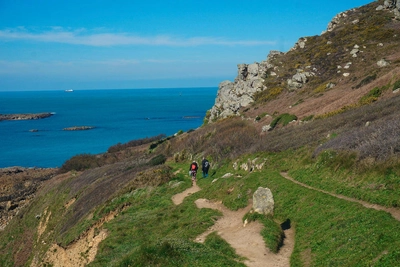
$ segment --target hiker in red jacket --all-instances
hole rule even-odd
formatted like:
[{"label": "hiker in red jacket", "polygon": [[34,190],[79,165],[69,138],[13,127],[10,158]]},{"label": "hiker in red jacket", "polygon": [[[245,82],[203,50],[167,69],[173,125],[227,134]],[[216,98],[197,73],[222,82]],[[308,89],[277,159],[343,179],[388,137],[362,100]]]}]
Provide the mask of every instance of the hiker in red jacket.
[{"label": "hiker in red jacket", "polygon": [[196,161],[193,161],[190,166],[189,172],[192,178],[192,182],[196,182],[196,176],[198,168],[198,165]]}]

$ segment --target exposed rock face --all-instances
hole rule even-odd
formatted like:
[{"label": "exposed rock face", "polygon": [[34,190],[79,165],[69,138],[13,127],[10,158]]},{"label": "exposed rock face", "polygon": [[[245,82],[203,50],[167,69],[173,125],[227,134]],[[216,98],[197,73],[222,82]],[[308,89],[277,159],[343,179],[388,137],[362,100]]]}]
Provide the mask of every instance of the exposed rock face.
[{"label": "exposed rock face", "polygon": [[260,214],[266,214],[264,215],[272,214],[273,216],[274,205],[274,201],[272,193],[270,189],[268,188],[259,187],[255,192],[253,195],[253,207],[254,211]]},{"label": "exposed rock face", "polygon": [[34,197],[36,191],[42,183],[55,175],[58,169],[52,169],[13,167],[8,168],[0,168],[0,231],[4,229],[8,223],[19,211],[25,205]]},{"label": "exposed rock face", "polygon": [[400,18],[400,1],[398,0],[385,0],[383,4],[383,5],[378,6],[377,10],[389,9],[390,10],[393,12],[396,18]]},{"label": "exposed rock face", "polygon": [[219,84],[219,89],[215,103],[210,112],[210,122],[220,118],[238,115],[239,108],[247,106],[254,101],[253,96],[255,93],[265,89],[263,83],[266,76],[267,70],[271,69],[275,66],[271,65],[271,61],[275,56],[283,53],[276,51],[271,51],[266,60],[259,63],[257,62],[250,64],[238,64],[238,74],[234,81],[235,82],[228,81],[224,81]]}]

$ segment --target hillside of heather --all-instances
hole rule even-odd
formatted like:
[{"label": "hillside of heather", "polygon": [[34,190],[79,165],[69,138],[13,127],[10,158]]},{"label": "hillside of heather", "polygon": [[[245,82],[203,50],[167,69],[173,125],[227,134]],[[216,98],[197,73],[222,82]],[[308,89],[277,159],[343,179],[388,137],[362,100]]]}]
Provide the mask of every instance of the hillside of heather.
[{"label": "hillside of heather", "polygon": [[[330,30],[318,36],[301,37],[293,49],[274,58],[274,71],[265,76],[265,90],[256,94],[252,105],[240,109],[240,115],[206,123],[199,128],[172,136],[161,135],[110,147],[106,153],[98,155],[82,154],[69,159],[59,170],[34,174],[32,170],[11,186],[10,174],[2,196],[8,203],[0,211],[10,213],[5,227],[0,233],[0,266],[400,266],[400,91],[400,22],[389,9],[375,10],[383,1],[376,2],[344,13]],[[270,188],[274,198],[274,213],[267,216],[252,212],[253,194],[259,187]],[[208,177],[203,179],[199,171],[197,183],[193,185],[188,174],[189,164],[194,160],[200,162],[206,156],[212,165]],[[301,88],[294,89],[287,86],[287,82],[295,73],[314,72]],[[29,191],[29,197],[15,193]],[[269,131],[263,131],[264,125],[269,125]],[[246,234],[240,235],[239,227]]]}]

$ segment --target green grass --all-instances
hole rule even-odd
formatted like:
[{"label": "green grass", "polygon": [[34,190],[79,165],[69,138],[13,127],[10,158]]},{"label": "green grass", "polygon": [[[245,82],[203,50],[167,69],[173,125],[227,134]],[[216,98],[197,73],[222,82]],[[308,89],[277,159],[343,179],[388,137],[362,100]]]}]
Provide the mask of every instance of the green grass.
[{"label": "green grass", "polygon": [[400,224],[387,213],[365,208],[358,204],[351,203],[314,191],[301,187],[283,179],[277,171],[271,170],[264,173],[269,178],[264,183],[274,192],[275,204],[275,218],[283,220],[289,218],[294,226],[296,234],[296,244],[291,259],[291,266],[303,266],[305,253],[311,258],[311,266],[373,266],[373,260],[379,256],[384,251],[389,251],[389,255],[382,255],[381,261],[385,261],[391,254],[396,252],[400,242]]},{"label": "green grass", "polygon": [[[209,237],[203,245],[194,242],[195,237],[203,232],[213,224],[213,220],[220,216],[219,212],[209,209],[198,209],[193,202],[199,196],[192,195],[180,205],[176,206],[172,203],[172,196],[190,186],[190,179],[184,177],[186,172],[177,176],[176,182],[183,181],[178,187],[174,188],[169,185],[154,188],[149,192],[144,193],[147,189],[140,190],[130,196],[132,205],[113,220],[107,223],[106,227],[111,235],[101,244],[98,257],[90,266],[191,266],[212,266],[241,266],[245,266],[235,261],[238,257],[230,247],[222,240],[214,236]],[[218,243],[219,249],[215,250]]]},{"label": "green grass", "polygon": [[301,182],[316,188],[322,189],[333,193],[340,194],[357,199],[388,207],[400,207],[400,199],[399,195],[400,185],[400,166],[395,166],[386,167],[379,164],[372,165],[360,170],[359,163],[356,162],[356,155],[349,153],[337,153],[330,150],[320,154],[317,159],[304,163],[298,155],[288,153],[287,158],[291,163],[292,167],[289,172],[292,177]]},{"label": "green grass", "polygon": [[[199,185],[204,189],[189,197],[180,206],[175,206],[169,201],[173,194],[189,186],[185,173],[181,175],[180,180],[185,180],[183,187],[173,189],[165,187],[159,188],[135,201],[135,207],[130,208],[113,221],[106,225],[112,234],[103,242],[97,258],[91,265],[96,266],[107,264],[114,266],[188,266],[193,263],[197,266],[227,266],[245,266],[236,262],[237,256],[233,254],[232,249],[214,234],[203,244],[195,244],[192,240],[211,225],[213,220],[219,216],[218,212],[207,209],[198,210],[193,203],[196,198],[220,199],[228,208],[235,209],[243,207],[252,195],[248,191],[252,192],[260,186],[269,187],[273,192],[276,205],[274,218],[262,217],[257,219],[264,223],[266,229],[272,229],[261,233],[273,251],[279,241],[279,224],[289,219],[296,232],[296,244],[291,259],[291,266],[302,266],[306,259],[311,260],[311,266],[393,266],[399,255],[397,248],[400,244],[400,224],[387,213],[365,208],[358,204],[339,199],[319,192],[304,188],[281,177],[279,172],[289,166],[296,167],[287,155],[267,155],[270,168],[250,173],[233,170],[230,163],[222,166],[214,176],[220,179],[211,184],[211,179],[199,179]],[[236,173],[230,178],[220,178],[226,172]],[[174,167],[186,170],[186,164],[181,165],[173,163]],[[228,188],[235,188],[231,193],[227,193]],[[278,233],[268,237],[273,230]],[[274,245],[268,241],[276,239]],[[247,201],[241,201],[240,194]],[[282,161],[283,156],[286,160]]]},{"label": "green grass", "polygon": [[[67,233],[69,239],[80,234],[75,229],[85,229],[90,223],[110,211],[125,207],[117,217],[104,225],[108,232],[108,236],[100,245],[96,258],[89,266],[245,266],[241,257],[235,253],[228,243],[215,233],[210,234],[203,244],[194,242],[195,237],[207,230],[221,215],[219,211],[208,209],[198,209],[193,201],[199,198],[222,201],[225,206],[233,210],[245,207],[256,189],[261,186],[270,188],[274,196],[275,208],[273,217],[250,214],[246,215],[249,220],[258,220],[265,226],[261,233],[270,251],[279,252],[283,235],[280,223],[290,220],[295,233],[295,247],[290,260],[292,266],[397,266],[399,257],[400,237],[400,223],[385,212],[365,208],[359,204],[336,198],[320,192],[308,189],[287,180],[280,175],[280,171],[288,171],[293,177],[306,184],[332,192],[367,200],[393,201],[399,189],[393,190],[392,195],[376,192],[360,185],[385,180],[395,184],[399,182],[399,176],[395,170],[389,171],[383,177],[352,172],[352,164],[338,167],[334,164],[342,161],[330,159],[336,155],[329,154],[317,159],[310,159],[308,149],[272,154],[261,153],[242,157],[236,160],[240,164],[254,159],[265,164],[263,170],[247,171],[233,169],[233,162],[227,161],[210,170],[210,177],[206,179],[199,178],[198,184],[202,190],[187,197],[182,204],[177,206],[172,203],[171,197],[191,186],[190,179],[186,172],[190,162],[167,162],[176,174],[170,182],[154,187],[148,187],[129,190],[123,190],[112,199],[97,207],[91,220],[84,220]],[[4,231],[0,237],[1,250],[0,265],[5,266],[14,266],[13,249],[27,232],[35,233],[39,221],[33,215],[48,206],[53,215],[49,221],[48,230],[44,233],[49,243],[45,246],[39,246],[42,252],[37,255],[42,256],[53,240],[57,240],[57,233],[52,232],[62,218],[63,211],[62,206],[67,201],[66,194],[56,202],[51,203],[61,191],[53,190],[36,200],[24,217],[12,222],[16,226]],[[221,178],[226,173],[235,174],[228,178]]]}]

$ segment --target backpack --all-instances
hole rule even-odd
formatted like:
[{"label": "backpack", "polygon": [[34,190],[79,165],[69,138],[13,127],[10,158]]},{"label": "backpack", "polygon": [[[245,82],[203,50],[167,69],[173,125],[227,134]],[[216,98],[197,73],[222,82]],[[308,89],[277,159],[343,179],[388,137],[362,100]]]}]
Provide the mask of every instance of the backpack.
[{"label": "backpack", "polygon": [[196,165],[193,163],[191,166],[191,170],[196,170]]}]

